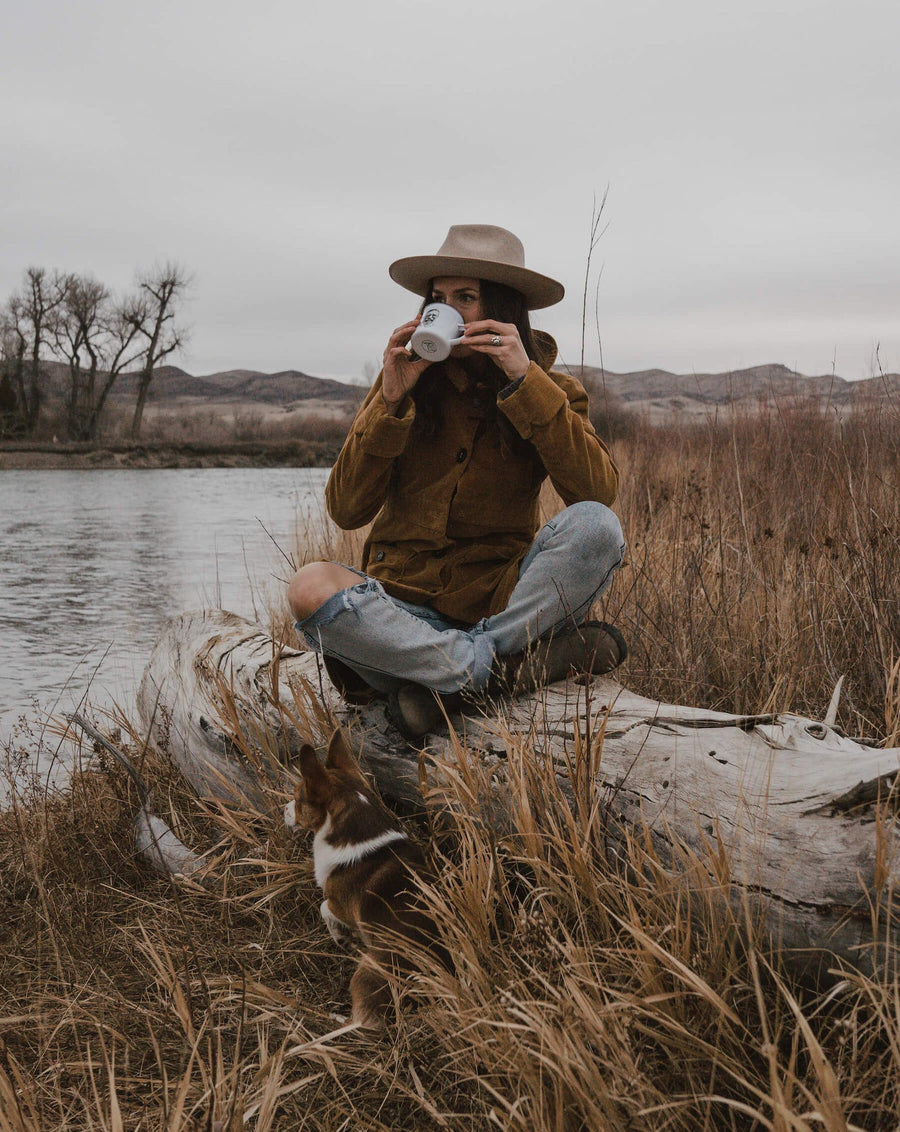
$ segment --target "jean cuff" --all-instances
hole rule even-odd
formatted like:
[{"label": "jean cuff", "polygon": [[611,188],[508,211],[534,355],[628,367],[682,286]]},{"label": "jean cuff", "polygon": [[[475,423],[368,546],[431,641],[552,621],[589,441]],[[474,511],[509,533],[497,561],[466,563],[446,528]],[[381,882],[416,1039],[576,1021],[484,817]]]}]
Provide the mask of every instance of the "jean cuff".
[{"label": "jean cuff", "polygon": [[351,595],[359,595],[370,592],[378,592],[381,588],[380,582],[360,574],[364,580],[353,586],[335,593],[306,618],[294,622],[294,627],[299,637],[305,641],[309,647],[320,653],[324,652],[318,629],[334,620],[338,615],[346,611],[358,613]]},{"label": "jean cuff", "polygon": [[474,656],[472,669],[469,681],[469,687],[475,691],[479,691],[485,687],[491,675],[496,651],[489,634],[485,632],[486,619],[482,619],[471,629]]}]

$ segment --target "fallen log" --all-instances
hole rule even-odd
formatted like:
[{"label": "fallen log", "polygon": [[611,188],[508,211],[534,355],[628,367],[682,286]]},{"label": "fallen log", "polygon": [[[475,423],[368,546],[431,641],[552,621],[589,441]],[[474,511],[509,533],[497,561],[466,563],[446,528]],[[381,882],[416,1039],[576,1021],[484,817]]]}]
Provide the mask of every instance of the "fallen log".
[{"label": "fallen log", "polygon": [[143,858],[157,871],[166,875],[188,877],[202,870],[205,865],[204,860],[184,844],[164,821],[152,812],[152,797],[142,777],[129,757],[100,732],[80,712],[67,715],[69,723],[79,728],[116,760],[133,783],[138,793],[140,804],[133,821],[136,854]]},{"label": "fallen log", "polygon": [[[697,859],[730,863],[734,899],[748,901],[785,949],[804,949],[816,968],[828,952],[870,971],[894,940],[893,890],[900,876],[893,814],[900,748],[879,749],[841,735],[832,725],[787,713],[743,716],[662,703],[633,694],[612,679],[593,678],[588,689],[570,680],[502,705],[499,720],[473,714],[452,723],[465,732],[467,748],[497,762],[511,736],[529,735],[541,757],[552,759],[565,789],[572,797],[574,753],[592,742],[589,790],[603,795],[612,821],[611,853],[631,829],[647,832],[664,860],[675,868],[685,849]],[[306,728],[296,690],[305,689],[337,723],[351,725],[382,794],[400,803],[420,804],[420,750],[412,748],[387,721],[382,703],[356,707],[344,704],[322,676],[315,655],[279,646],[259,627],[220,609],[183,614],[170,622],[155,647],[139,688],[139,712],[151,741],[171,758],[198,792],[228,802],[243,799],[266,805],[266,782],[285,784],[288,763]],[[426,753],[451,760],[454,748],[448,736],[434,734],[422,745]]]}]

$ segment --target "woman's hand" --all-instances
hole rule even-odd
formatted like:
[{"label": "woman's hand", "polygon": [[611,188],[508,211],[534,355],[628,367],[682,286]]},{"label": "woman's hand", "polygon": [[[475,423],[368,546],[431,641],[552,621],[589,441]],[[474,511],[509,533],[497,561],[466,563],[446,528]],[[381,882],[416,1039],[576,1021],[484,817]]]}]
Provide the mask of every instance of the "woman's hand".
[{"label": "woman's hand", "polygon": [[391,336],[383,356],[382,395],[388,412],[393,416],[405,397],[415,385],[423,372],[432,363],[428,360],[415,358],[406,347],[413,332],[419,324],[419,317],[396,329]]},{"label": "woman's hand", "polygon": [[495,320],[482,320],[465,324],[465,336],[462,345],[474,351],[488,355],[504,373],[511,382],[523,377],[529,368],[530,361],[515,325],[501,323]]}]

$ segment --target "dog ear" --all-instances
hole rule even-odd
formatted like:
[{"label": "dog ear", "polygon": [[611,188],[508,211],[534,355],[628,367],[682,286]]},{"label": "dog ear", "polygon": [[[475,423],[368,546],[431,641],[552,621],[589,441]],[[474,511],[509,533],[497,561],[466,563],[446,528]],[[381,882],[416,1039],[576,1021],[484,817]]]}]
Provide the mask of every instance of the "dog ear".
[{"label": "dog ear", "polygon": [[308,744],[303,744],[299,753],[299,768],[306,787],[309,800],[314,803],[321,802],[327,798],[329,792],[327,776],[314,748]]},{"label": "dog ear", "polygon": [[332,735],[329,744],[325,766],[331,769],[339,770],[361,776],[360,770],[343,733],[341,729],[337,728]]}]

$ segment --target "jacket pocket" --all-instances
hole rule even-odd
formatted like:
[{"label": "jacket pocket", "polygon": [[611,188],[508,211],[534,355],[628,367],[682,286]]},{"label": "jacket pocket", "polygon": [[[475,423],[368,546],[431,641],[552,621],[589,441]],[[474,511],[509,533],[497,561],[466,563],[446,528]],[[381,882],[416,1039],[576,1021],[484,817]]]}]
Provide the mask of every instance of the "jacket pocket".
[{"label": "jacket pocket", "polygon": [[363,568],[367,574],[380,580],[401,580],[413,556],[413,552],[407,544],[385,541],[371,543],[368,549]]}]

